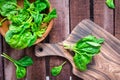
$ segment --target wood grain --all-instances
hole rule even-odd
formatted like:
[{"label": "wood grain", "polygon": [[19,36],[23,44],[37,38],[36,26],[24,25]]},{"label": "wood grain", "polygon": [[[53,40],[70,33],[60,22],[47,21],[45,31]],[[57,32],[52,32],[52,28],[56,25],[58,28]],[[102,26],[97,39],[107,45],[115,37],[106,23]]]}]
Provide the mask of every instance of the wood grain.
[{"label": "wood grain", "polygon": [[[55,19],[54,23],[55,23],[53,28],[49,36],[49,42],[51,43],[55,43],[61,41],[62,41],[68,36],[69,32],[69,0],[50,0],[51,3],[53,7],[57,9],[58,18],[56,19]],[[67,62],[62,71],[60,75],[56,77],[51,76],[50,72],[49,72],[50,78],[50,80],[69,80],[70,74],[71,72],[69,63]],[[50,71],[51,68],[55,66],[60,65],[63,61],[64,63],[65,59],[57,57],[51,57],[49,63],[50,64],[49,68],[50,66],[49,70]]]},{"label": "wood grain", "polygon": [[[75,66],[73,62],[72,55],[59,44],[39,44],[36,48],[36,54],[38,57],[47,56],[57,56],[57,55],[65,58],[69,60],[73,67],[73,74],[75,74],[77,76],[86,80],[119,80],[120,78],[120,61],[119,63],[120,59],[120,51],[119,53],[120,45],[120,41],[112,35],[103,29],[99,26],[89,20],[84,20],[79,24],[77,25],[70,35],[66,41],[64,41],[64,43],[68,43],[69,42],[70,44],[74,43],[79,39],[83,37],[89,35],[87,34],[91,34],[97,37],[97,38],[101,38],[101,37],[105,39],[104,45],[103,43],[101,50],[101,53],[97,55],[94,57],[92,62],[88,66],[88,70],[84,72],[80,72]],[[44,48],[43,52],[38,51],[37,48],[41,46],[42,47]],[[49,53],[50,52],[52,53]]]},{"label": "wood grain", "polygon": [[107,7],[106,3],[105,5],[105,0],[94,0],[94,22],[99,25],[112,34],[114,34],[114,10]]},{"label": "wood grain", "polygon": [[73,1],[75,0],[70,0],[70,21],[71,31],[81,20],[82,22],[82,20],[87,18],[88,20],[90,17],[90,5],[89,7],[90,3],[90,0],[79,0]]},{"label": "wood grain", "polygon": [[[93,7],[91,6],[90,5],[90,0],[79,0],[73,1],[75,0],[70,0],[70,26],[69,24],[70,28],[70,31],[72,31],[75,26],[81,21],[82,21],[82,20],[87,18],[88,20],[90,17],[90,7]],[[75,80],[79,80],[81,79],[77,77],[72,74],[70,75],[72,75],[72,79]],[[91,16],[92,16],[92,15],[91,14]]]},{"label": "wood grain", "polygon": [[115,0],[115,6],[116,4],[115,9],[115,35],[119,40],[120,38],[120,6],[117,5],[120,5],[120,0]]},{"label": "wood grain", "polygon": [[35,53],[34,50],[34,45],[33,47],[27,48],[25,51],[26,55],[29,55],[31,58],[32,56],[32,58],[34,62],[34,64],[33,65],[28,67],[27,70],[27,75],[25,79],[26,80],[46,80],[46,69],[45,58],[43,57],[44,58],[40,58],[36,57],[34,53]]}]

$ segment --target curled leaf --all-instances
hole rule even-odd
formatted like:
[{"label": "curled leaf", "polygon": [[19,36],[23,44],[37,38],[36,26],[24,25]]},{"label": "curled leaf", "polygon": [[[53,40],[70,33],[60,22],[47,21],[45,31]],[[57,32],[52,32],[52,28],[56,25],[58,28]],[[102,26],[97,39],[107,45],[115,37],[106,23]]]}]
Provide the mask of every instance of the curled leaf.
[{"label": "curled leaf", "polygon": [[115,0],[106,0],[106,5],[110,8],[114,9],[115,8],[114,1]]}]

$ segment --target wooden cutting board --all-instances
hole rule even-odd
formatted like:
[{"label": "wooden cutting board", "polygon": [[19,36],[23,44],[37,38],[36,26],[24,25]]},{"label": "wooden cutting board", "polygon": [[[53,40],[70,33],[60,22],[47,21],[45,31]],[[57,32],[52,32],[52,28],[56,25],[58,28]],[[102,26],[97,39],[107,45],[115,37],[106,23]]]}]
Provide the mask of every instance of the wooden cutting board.
[{"label": "wooden cutting board", "polygon": [[[120,80],[120,41],[112,35],[106,31],[96,24],[91,21],[87,19],[85,20],[84,20],[77,25],[69,36],[65,41],[54,44],[42,44],[42,43],[37,45],[35,49],[36,56],[40,57],[47,56],[60,56],[65,58],[69,60],[73,68],[72,70],[73,74],[77,76],[86,80]],[[79,39],[88,35],[91,34],[97,37],[98,38],[104,38],[105,40],[105,41],[101,48],[101,52],[93,58],[92,62],[88,65],[88,70],[84,72],[79,71],[75,66],[73,61],[73,57],[71,52],[63,48],[62,43],[67,43],[72,44],[79,40]]]}]

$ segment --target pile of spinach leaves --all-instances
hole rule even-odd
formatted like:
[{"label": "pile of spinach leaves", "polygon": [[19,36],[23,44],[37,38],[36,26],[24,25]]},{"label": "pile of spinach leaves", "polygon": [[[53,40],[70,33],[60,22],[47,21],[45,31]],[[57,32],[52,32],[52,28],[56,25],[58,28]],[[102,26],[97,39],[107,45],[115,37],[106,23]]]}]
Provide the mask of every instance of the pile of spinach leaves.
[{"label": "pile of spinach leaves", "polygon": [[78,39],[78,43],[77,41],[76,43],[72,45],[64,43],[65,44],[63,44],[65,49],[69,49],[73,51],[75,54],[73,58],[74,62],[76,66],[80,71],[84,71],[87,70],[87,63],[88,65],[91,61],[93,56],[94,56],[100,52],[100,49],[101,45],[104,41],[104,39],[102,38],[98,39],[94,36],[93,35],[89,35],[85,37],[79,40]]},{"label": "pile of spinach leaves", "polygon": [[6,34],[5,37],[6,42],[13,48],[20,49],[21,49],[32,46],[34,44],[38,37],[42,37],[43,33],[45,33],[45,32],[47,28],[47,26],[42,26],[43,23],[48,24],[52,19],[57,17],[56,9],[52,9],[51,13],[50,11],[49,13],[48,11],[50,7],[50,4],[48,0],[36,0],[35,2],[31,3],[27,0],[24,0],[23,7],[21,7],[17,4],[17,0],[0,0],[0,15],[4,17],[5,17],[0,23],[1,26],[2,24],[5,20],[8,20],[12,23],[9,25],[9,29]]}]

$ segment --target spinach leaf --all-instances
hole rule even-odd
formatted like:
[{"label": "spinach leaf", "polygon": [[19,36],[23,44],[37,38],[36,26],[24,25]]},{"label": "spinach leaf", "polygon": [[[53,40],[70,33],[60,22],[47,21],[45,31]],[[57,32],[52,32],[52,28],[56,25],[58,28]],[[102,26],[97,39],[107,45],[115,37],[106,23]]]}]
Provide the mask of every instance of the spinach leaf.
[{"label": "spinach leaf", "polygon": [[36,31],[35,33],[38,37],[42,37],[42,34],[45,33],[46,29],[40,29],[40,31]]},{"label": "spinach leaf", "polygon": [[32,57],[26,56],[19,60],[16,60],[7,55],[8,54],[2,53],[4,54],[0,55],[12,62],[16,67],[16,75],[17,79],[20,79],[25,77],[26,75],[26,67],[32,65],[33,63],[33,62],[31,58]]},{"label": "spinach leaf", "polygon": [[36,1],[35,4],[35,10],[41,12],[47,8],[47,5],[45,3],[38,1]]},{"label": "spinach leaf", "polygon": [[106,0],[106,5],[110,8],[114,9],[115,8],[114,1],[115,0]]},{"label": "spinach leaf", "polygon": [[24,8],[27,9],[30,7],[30,2],[28,0],[24,0]]},{"label": "spinach leaf", "polygon": [[21,66],[25,67],[29,66],[33,64],[33,61],[31,57],[27,56],[24,57],[19,60],[15,61],[16,64]]},{"label": "spinach leaf", "polygon": [[15,64],[16,68],[16,75],[17,79],[20,79],[25,77],[26,75],[26,68],[21,66],[19,66]]},{"label": "spinach leaf", "polygon": [[13,15],[16,13],[16,8],[17,8],[15,3],[11,2],[9,2],[7,1],[4,5],[0,7],[1,12],[0,10],[2,16],[6,16]]},{"label": "spinach leaf", "polygon": [[83,71],[87,70],[87,63],[88,65],[91,61],[93,56],[95,56],[96,53],[97,55],[100,51],[101,44],[105,41],[104,40],[103,38],[97,39],[95,36],[89,35],[79,40],[74,44],[73,45],[67,44],[63,44],[63,45],[65,49],[69,49],[73,51],[75,54],[73,58],[74,62],[76,66],[79,70]]},{"label": "spinach leaf", "polygon": [[80,54],[82,53],[76,53],[74,57],[73,58],[74,62],[76,66],[79,70],[84,71],[87,69],[87,64],[91,62],[92,58],[92,56],[85,54],[87,53]]},{"label": "spinach leaf", "polygon": [[14,24],[18,26],[23,24],[23,22],[27,21],[30,17],[30,15],[28,11],[24,9],[20,9],[22,10],[19,10],[19,14],[13,16],[9,16],[9,20]]},{"label": "spinach leaf", "polygon": [[[49,8],[50,7],[50,3],[49,0],[36,0],[35,5],[40,3],[44,3],[46,6],[46,8]],[[42,7],[42,6],[41,5],[41,7]]]},{"label": "spinach leaf", "polygon": [[60,73],[63,67],[63,66],[66,62],[66,61],[59,66],[53,67],[51,70],[52,77],[53,76],[58,76]]},{"label": "spinach leaf", "polygon": [[56,13],[57,15],[56,10],[57,9],[53,9],[43,20],[43,22],[47,23],[52,20],[52,19],[57,17]]},{"label": "spinach leaf", "polygon": [[34,12],[31,14],[35,23],[37,24],[37,26],[41,25],[43,17],[43,14],[41,14],[37,11],[38,12]]}]

